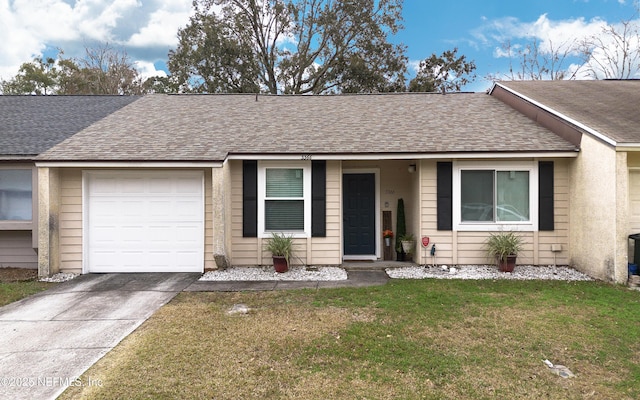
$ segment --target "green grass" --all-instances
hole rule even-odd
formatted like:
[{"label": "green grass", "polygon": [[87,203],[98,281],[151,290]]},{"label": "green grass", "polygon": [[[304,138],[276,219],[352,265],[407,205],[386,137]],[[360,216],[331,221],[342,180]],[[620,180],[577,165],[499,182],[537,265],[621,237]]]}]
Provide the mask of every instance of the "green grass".
[{"label": "green grass", "polygon": [[[103,386],[70,388],[62,398],[181,398],[224,399],[251,398],[350,399],[354,398],[397,399],[523,398],[538,399],[640,399],[640,292],[594,282],[449,281],[445,280],[404,281],[396,280],[382,287],[249,293],[182,293],[87,372],[85,378],[99,379]],[[577,376],[567,380],[552,374],[542,362],[544,358],[569,367]],[[224,312],[238,302],[253,308],[248,316],[229,316]]]},{"label": "green grass", "polygon": [[0,283],[0,306],[3,306],[34,294],[45,290],[53,285],[52,283],[41,282],[34,280],[30,281],[14,282],[4,283]]}]

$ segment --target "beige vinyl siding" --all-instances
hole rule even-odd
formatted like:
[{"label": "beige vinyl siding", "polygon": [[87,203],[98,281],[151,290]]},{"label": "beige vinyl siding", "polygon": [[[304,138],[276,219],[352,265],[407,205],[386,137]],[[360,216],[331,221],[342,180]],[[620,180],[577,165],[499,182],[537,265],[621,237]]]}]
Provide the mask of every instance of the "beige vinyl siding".
[{"label": "beige vinyl siding", "polygon": [[[82,191],[82,169],[76,169],[62,168],[60,175],[60,205],[59,232],[60,272],[82,273],[83,248]],[[205,170],[205,253],[204,258],[205,268],[214,266],[213,254],[212,211],[211,172]]]},{"label": "beige vinyl siding", "polygon": [[[429,252],[434,243],[436,246],[436,262],[440,264],[444,263],[453,264],[457,264],[457,254],[453,239],[456,232],[448,231],[437,231],[437,162],[432,160],[422,160],[421,165],[420,177],[421,181],[421,193],[420,197],[421,201],[421,236],[429,236],[430,242],[426,256],[421,262],[429,264],[434,262]],[[420,257],[424,257],[424,251],[421,247]]]},{"label": "beige vinyl siding", "polygon": [[33,269],[37,269],[38,265],[37,254],[33,248],[31,231],[0,231],[0,268],[8,268],[6,267]]},{"label": "beige vinyl siding", "polygon": [[[340,202],[341,194],[341,167],[339,161],[327,161],[327,215],[327,236],[320,238],[300,238],[295,240],[294,249],[294,256],[291,261],[293,265],[305,264],[314,265],[337,265],[341,263],[341,206]],[[229,160],[231,183],[231,225],[230,230],[231,244],[229,257],[233,266],[241,266],[272,265],[271,255],[264,248],[264,238],[243,238],[242,233],[242,160]]]},{"label": "beige vinyl siding", "polygon": [[243,212],[242,208],[243,204],[242,193],[243,189],[242,172],[242,160],[230,160],[229,163],[231,182],[231,233],[230,231],[231,243],[229,257],[232,265],[257,265],[261,264],[261,256],[258,250],[260,246],[258,238],[244,238],[242,234],[242,219]]},{"label": "beige vinyl siding", "polygon": [[[437,162],[429,160],[421,162],[421,202],[422,206],[421,215],[421,235],[430,237],[430,243],[436,245],[436,260],[438,264],[451,264],[455,265],[492,263],[487,257],[484,248],[484,244],[491,232],[441,231],[437,231]],[[563,250],[556,254],[555,262],[559,265],[565,265],[569,263],[569,213],[568,160],[554,160],[554,207],[555,231],[521,232],[517,234],[524,239],[524,250],[518,255],[518,264],[550,265],[554,263],[554,254],[551,250],[551,244],[560,244]],[[429,264],[434,261],[427,251],[426,259],[421,252],[421,262]]]},{"label": "beige vinyl siding", "polygon": [[342,225],[341,220],[341,165],[339,161],[327,161],[326,168],[326,237],[320,237],[310,238],[310,258],[309,263],[315,265],[336,265],[341,263],[341,229]]},{"label": "beige vinyl siding", "polygon": [[204,233],[205,231],[204,256],[204,269],[214,269],[215,267],[214,253],[213,236],[213,224],[212,183],[212,175],[210,170],[204,170],[204,176],[205,210]]},{"label": "beige vinyl siding", "polygon": [[[569,160],[554,160],[554,231],[542,231],[538,232],[538,257],[537,264],[542,265],[550,265],[555,263],[559,265],[568,265],[570,252],[569,245]],[[551,252],[551,245],[560,245],[562,250],[556,253]]]},{"label": "beige vinyl siding", "polygon": [[59,234],[60,271],[64,272],[81,273],[82,271],[82,204],[82,170],[78,169],[61,169],[60,174],[60,201]]}]

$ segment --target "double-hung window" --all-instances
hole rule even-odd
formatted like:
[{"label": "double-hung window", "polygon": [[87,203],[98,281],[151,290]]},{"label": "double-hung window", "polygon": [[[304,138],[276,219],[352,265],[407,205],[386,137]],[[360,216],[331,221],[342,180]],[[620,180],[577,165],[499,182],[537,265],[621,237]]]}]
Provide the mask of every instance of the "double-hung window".
[{"label": "double-hung window", "polygon": [[32,221],[33,217],[33,202],[32,198],[33,190],[33,186],[32,169],[0,169],[0,222],[7,222]]},{"label": "double-hung window", "polygon": [[505,228],[521,230],[537,230],[537,170],[534,163],[525,162],[521,163],[507,162],[481,163],[472,163],[460,162],[455,164],[453,176],[453,220],[456,230],[497,230]]},{"label": "double-hung window", "polygon": [[309,165],[302,163],[277,163],[261,162],[259,170],[258,230],[261,236],[268,236],[273,232],[282,232],[302,237],[310,235],[311,203],[310,199],[311,187],[311,171]]}]

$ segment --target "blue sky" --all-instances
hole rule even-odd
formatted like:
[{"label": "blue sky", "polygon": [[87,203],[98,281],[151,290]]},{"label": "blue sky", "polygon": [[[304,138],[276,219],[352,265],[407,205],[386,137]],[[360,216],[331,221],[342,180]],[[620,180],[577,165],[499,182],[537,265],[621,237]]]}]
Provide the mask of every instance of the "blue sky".
[{"label": "blue sky", "polygon": [[[614,24],[634,16],[635,10],[632,0],[452,0],[446,1],[424,0],[404,0],[404,29],[393,40],[405,43],[412,67],[433,53],[438,54],[458,46],[459,52],[477,64],[477,81],[464,89],[481,92],[490,86],[483,78],[488,74],[508,71],[508,61],[499,54],[500,44],[508,40],[515,46],[523,46],[535,38],[542,43],[560,44],[590,34],[598,33],[605,23]],[[0,78],[6,79],[16,74],[20,64],[55,48],[62,48],[69,57],[82,57],[86,43],[106,42],[126,50],[144,76],[164,73],[162,69],[169,50],[176,47],[176,30],[188,22],[192,0],[0,0]]]},{"label": "blue sky", "polygon": [[598,32],[601,22],[614,23],[634,17],[635,9],[631,1],[603,0],[461,0],[440,1],[424,0],[405,0],[403,12],[405,29],[396,36],[397,40],[408,46],[407,53],[410,60],[424,59],[433,53],[440,54],[446,50],[458,47],[459,53],[476,62],[478,79],[466,90],[482,91],[491,84],[482,78],[490,73],[494,74],[508,69],[508,60],[496,56],[496,49],[507,40],[516,43],[525,44],[536,38],[544,43],[548,40],[559,44],[570,38],[578,38],[584,32]]}]

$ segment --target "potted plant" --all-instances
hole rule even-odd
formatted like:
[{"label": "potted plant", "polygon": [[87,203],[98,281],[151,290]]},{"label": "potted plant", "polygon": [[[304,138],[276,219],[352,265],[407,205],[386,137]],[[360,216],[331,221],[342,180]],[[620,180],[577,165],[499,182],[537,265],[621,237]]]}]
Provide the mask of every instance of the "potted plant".
[{"label": "potted plant", "polygon": [[293,238],[284,234],[280,234],[273,232],[271,237],[267,243],[266,248],[272,255],[274,268],[276,272],[283,273],[288,271],[290,257],[292,253],[293,242]]},{"label": "potted plant", "polygon": [[393,238],[393,231],[389,229],[387,229],[383,231],[383,235],[385,242],[385,246],[389,247],[391,243],[391,239]]},{"label": "potted plant", "polygon": [[513,272],[515,267],[517,254],[521,251],[523,247],[521,238],[512,232],[502,232],[495,234],[491,234],[486,243],[486,249],[489,256],[496,260],[499,270],[503,272]]},{"label": "potted plant", "polygon": [[415,238],[413,234],[409,233],[400,237],[400,241],[402,246],[403,252],[407,254],[413,254],[415,243]]}]

